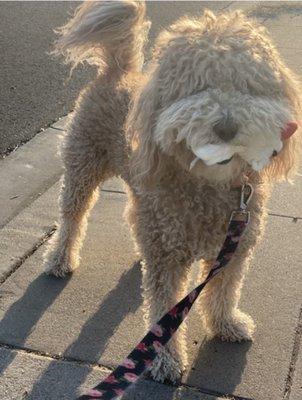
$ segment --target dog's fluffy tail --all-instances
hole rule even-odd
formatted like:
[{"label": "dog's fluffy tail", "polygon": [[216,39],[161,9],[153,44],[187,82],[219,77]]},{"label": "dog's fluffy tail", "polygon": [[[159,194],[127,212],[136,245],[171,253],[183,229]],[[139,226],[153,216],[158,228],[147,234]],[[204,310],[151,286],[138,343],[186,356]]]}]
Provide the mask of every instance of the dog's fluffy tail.
[{"label": "dog's fluffy tail", "polygon": [[150,23],[144,19],[145,15],[145,5],[144,1],[127,0],[121,1],[112,1],[89,1],[85,2],[76,9],[73,18],[64,26],[55,31],[60,35],[55,46],[54,54],[63,54],[67,62],[74,68],[80,63],[84,61],[97,65],[102,69],[107,66],[119,67],[122,71],[137,70],[141,69],[143,62],[143,48],[150,25]]}]

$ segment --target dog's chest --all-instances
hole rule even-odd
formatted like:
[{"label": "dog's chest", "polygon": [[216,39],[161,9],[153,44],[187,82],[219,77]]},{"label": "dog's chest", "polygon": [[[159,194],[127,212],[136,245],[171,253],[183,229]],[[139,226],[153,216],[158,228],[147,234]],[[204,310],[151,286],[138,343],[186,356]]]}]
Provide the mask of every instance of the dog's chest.
[{"label": "dog's chest", "polygon": [[164,188],[147,194],[138,199],[138,219],[143,225],[148,227],[149,235],[157,239],[162,238],[160,241],[166,250],[169,248],[173,253],[173,248],[177,249],[182,248],[186,253],[191,255],[192,261],[202,259],[210,260],[216,257],[224,240],[228,223],[232,210],[238,207],[239,197],[239,192],[231,190],[220,191],[215,188],[205,186],[197,187],[186,182],[185,184],[180,185],[168,185]]},{"label": "dog's chest", "polygon": [[205,187],[201,190],[196,190],[194,194],[190,193],[185,193],[190,207],[184,208],[185,214],[184,214],[187,232],[188,241],[194,256],[195,260],[203,259],[210,260],[216,257],[224,241],[229,219],[232,211],[238,207],[239,195],[238,191],[220,191],[209,187]]}]

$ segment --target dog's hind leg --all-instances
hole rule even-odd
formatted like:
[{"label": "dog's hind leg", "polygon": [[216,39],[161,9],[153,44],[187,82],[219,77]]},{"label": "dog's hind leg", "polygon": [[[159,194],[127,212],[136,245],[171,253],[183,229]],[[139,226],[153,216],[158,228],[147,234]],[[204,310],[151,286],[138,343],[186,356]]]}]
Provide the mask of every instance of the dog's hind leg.
[{"label": "dog's hind leg", "polygon": [[45,271],[49,274],[61,277],[73,271],[79,265],[79,254],[86,231],[88,214],[96,201],[98,196],[98,185],[114,175],[111,167],[108,153],[105,148],[100,148],[93,140],[93,135],[89,135],[89,131],[82,132],[78,129],[71,129],[65,140],[62,151],[63,158],[65,169],[60,196],[60,219],[57,231],[50,240],[45,256]]}]

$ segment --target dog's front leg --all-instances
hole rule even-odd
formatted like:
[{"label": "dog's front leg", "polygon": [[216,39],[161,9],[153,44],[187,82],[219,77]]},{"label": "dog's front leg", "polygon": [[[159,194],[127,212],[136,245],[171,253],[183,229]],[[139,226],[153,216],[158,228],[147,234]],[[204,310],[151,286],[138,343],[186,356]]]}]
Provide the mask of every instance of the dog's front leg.
[{"label": "dog's front leg", "polygon": [[[255,326],[252,318],[238,308],[244,276],[247,270],[252,254],[254,248],[258,239],[262,236],[264,225],[262,214],[258,209],[258,213],[252,214],[252,219],[234,255],[225,270],[212,279],[205,288],[201,295],[200,304],[202,308],[201,312],[203,317],[205,327],[208,334],[213,337],[215,336],[227,341],[234,341],[251,340]],[[203,275],[207,274],[214,261],[209,262],[203,262]]]},{"label": "dog's front leg", "polygon": [[[158,254],[157,260],[149,260],[143,264],[143,288],[144,304],[148,329],[155,323],[184,296],[187,286],[187,270],[186,266],[176,261],[169,260],[162,254]],[[186,345],[185,324],[183,324],[157,357],[150,371],[151,377],[155,380],[160,382],[169,381],[175,383],[179,380],[187,362]]]},{"label": "dog's front leg", "polygon": [[[237,256],[228,266],[225,272],[224,270],[208,284],[201,296],[200,304],[202,309],[201,311],[204,324],[207,334],[211,337],[218,337],[223,340],[228,341],[233,341],[251,340],[254,330],[254,323],[251,317],[243,312],[238,308],[238,304],[240,297],[244,272],[246,268],[247,260],[240,259]],[[205,264],[205,269],[208,271],[213,262]]]}]

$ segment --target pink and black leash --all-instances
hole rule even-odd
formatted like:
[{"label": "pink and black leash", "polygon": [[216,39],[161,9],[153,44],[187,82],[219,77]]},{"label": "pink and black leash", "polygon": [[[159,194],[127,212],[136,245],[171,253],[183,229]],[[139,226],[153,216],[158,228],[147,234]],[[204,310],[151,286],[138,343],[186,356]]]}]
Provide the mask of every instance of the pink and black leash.
[{"label": "pink and black leash", "polygon": [[177,330],[188,314],[192,306],[207,283],[225,267],[226,267],[234,254],[241,238],[250,219],[250,213],[246,209],[253,192],[253,187],[246,183],[242,185],[240,206],[238,210],[233,211],[229,223],[225,240],[217,258],[204,282],[199,285],[177,304],[155,324],[142,340],[121,364],[99,384],[85,394],[79,397],[78,400],[88,400],[95,399],[110,400],[120,398],[124,395],[125,391],[150,367],[158,354]]}]

